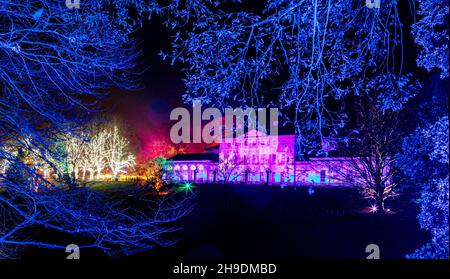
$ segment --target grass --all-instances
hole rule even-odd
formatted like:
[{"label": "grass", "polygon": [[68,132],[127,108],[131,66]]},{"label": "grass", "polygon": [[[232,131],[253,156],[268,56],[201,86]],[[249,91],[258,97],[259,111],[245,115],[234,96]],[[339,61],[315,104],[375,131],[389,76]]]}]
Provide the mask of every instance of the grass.
[{"label": "grass", "polygon": [[312,258],[331,259],[339,258],[356,259],[364,259],[367,255],[364,248],[369,244],[374,243],[380,246],[382,258],[402,258],[422,245],[428,235],[421,231],[416,218],[418,208],[406,208],[402,197],[394,203],[390,204],[398,214],[381,216],[361,213],[361,208],[367,207],[367,201],[362,200],[355,188],[315,188],[315,193],[310,195],[307,188],[278,187],[239,185],[198,185],[196,208],[183,222],[183,240],[176,246],[169,249],[171,256],[192,259],[216,258],[221,259],[244,259],[248,260],[263,259],[308,259]]},{"label": "grass", "polygon": [[[392,215],[378,216],[373,214],[361,213],[361,209],[367,206],[367,201],[363,200],[354,188],[333,188],[315,187],[315,194],[310,194],[307,187],[284,187],[237,185],[216,185],[196,184],[194,190],[196,194],[194,210],[180,222],[180,242],[172,247],[139,253],[134,256],[150,259],[155,258],[180,259],[235,259],[258,260],[334,259],[338,258],[355,259],[366,259],[365,247],[372,243],[379,245],[382,258],[389,259],[403,258],[427,241],[429,235],[420,229],[416,216],[418,211],[417,205],[411,205],[409,195],[402,195],[390,205],[397,213]],[[145,208],[133,190],[138,188],[135,183],[122,181],[99,181],[87,183],[87,187],[95,191],[104,192],[109,197],[141,210]],[[95,259],[104,255],[97,250],[87,250],[83,257]],[[51,252],[44,250],[30,251],[33,257]],[[69,237],[70,244],[78,242]],[[55,251],[55,257],[60,257],[59,251]]]},{"label": "grass", "polygon": [[126,190],[137,186],[135,182],[121,181],[96,181],[98,182],[93,182],[87,183],[87,187],[94,191],[107,191],[105,192],[112,191],[126,191]]}]

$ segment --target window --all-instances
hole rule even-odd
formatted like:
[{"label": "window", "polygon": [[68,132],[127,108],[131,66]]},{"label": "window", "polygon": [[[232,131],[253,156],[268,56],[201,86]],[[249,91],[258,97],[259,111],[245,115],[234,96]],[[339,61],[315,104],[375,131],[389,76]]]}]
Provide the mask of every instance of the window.
[{"label": "window", "polygon": [[320,182],[326,182],[326,170],[321,170],[320,173]]},{"label": "window", "polygon": [[280,182],[280,174],[279,173],[275,173],[275,177],[274,175],[275,179],[275,182]]},{"label": "window", "polygon": [[271,163],[275,163],[277,159],[276,156],[276,154],[273,154],[271,155],[272,157]]},{"label": "window", "polygon": [[256,182],[260,181],[260,177],[257,175],[252,175],[252,179],[255,183]]},{"label": "window", "polygon": [[287,155],[283,154],[281,156],[280,162],[281,164],[285,162],[286,158],[286,156]]},{"label": "window", "polygon": [[267,164],[267,155],[262,155],[262,159],[264,164]]}]

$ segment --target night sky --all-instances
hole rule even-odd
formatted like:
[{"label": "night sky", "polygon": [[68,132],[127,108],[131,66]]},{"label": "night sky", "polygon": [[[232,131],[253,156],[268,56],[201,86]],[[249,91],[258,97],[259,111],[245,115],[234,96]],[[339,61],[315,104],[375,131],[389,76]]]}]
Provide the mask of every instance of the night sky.
[{"label": "night sky", "polygon": [[[169,132],[171,127],[170,114],[171,110],[176,107],[183,106],[181,99],[184,89],[181,70],[177,65],[172,66],[161,58],[158,54],[160,50],[170,48],[171,35],[170,30],[163,26],[161,19],[156,17],[143,25],[145,26],[136,34],[137,39],[142,40],[142,56],[140,61],[141,67],[146,69],[141,80],[140,89],[135,92],[128,92],[112,90],[111,99],[107,101],[111,106],[108,110],[108,112],[120,118],[126,126],[124,129],[130,133],[128,136],[137,153],[137,159],[140,161],[153,158],[160,155],[167,155],[167,151],[170,144]],[[203,150],[203,147],[198,145],[188,145],[186,152],[198,152]]]}]

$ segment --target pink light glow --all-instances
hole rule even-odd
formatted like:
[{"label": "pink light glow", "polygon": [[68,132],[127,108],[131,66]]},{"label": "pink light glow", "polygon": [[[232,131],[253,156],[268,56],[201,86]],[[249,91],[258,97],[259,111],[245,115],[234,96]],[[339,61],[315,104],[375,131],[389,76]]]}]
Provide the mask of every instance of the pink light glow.
[{"label": "pink light glow", "polygon": [[[168,158],[178,153],[173,146],[175,146],[170,139],[170,131],[171,123],[169,115],[172,107],[179,106],[178,101],[171,104],[171,100],[166,98],[147,100],[141,95],[129,95],[125,98],[112,99],[107,102],[113,103],[107,106],[117,106],[117,111],[113,114],[125,123],[128,134],[126,135],[130,142],[136,152],[136,160],[138,163],[161,156]],[[182,146],[184,150],[179,153],[191,153],[202,152],[204,149],[204,144],[190,144]],[[122,94],[116,94],[113,96],[122,96]]]}]

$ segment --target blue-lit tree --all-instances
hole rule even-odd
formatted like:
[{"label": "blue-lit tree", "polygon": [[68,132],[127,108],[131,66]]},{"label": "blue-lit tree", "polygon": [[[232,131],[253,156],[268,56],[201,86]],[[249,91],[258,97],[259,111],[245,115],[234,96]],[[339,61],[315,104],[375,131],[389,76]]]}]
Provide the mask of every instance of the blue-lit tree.
[{"label": "blue-lit tree", "polygon": [[347,120],[342,101],[348,96],[366,94],[368,85],[378,90],[376,98],[384,99],[380,104],[385,109],[398,109],[413,96],[405,87],[411,84],[410,76],[404,74],[401,63],[402,57],[397,58],[393,53],[402,53],[402,29],[397,10],[397,1],[382,1],[380,9],[368,9],[363,2],[318,0],[310,1],[268,0],[263,2],[262,12],[248,11],[231,11],[220,1],[194,1],[180,12],[170,10],[167,24],[176,29],[189,23],[193,28],[177,31],[173,41],[173,52],[160,54],[174,63],[179,62],[185,65],[187,91],[183,98],[188,102],[198,99],[212,106],[223,107],[231,105],[257,107],[275,106],[280,108],[286,124],[292,122],[299,136],[300,146],[313,147],[324,137],[336,136]]},{"label": "blue-lit tree", "polygon": [[[413,258],[449,258],[449,229],[448,225],[449,209],[449,165],[448,156],[449,152],[448,137],[448,107],[448,92],[441,95],[447,97],[440,100],[433,96],[433,101],[422,108],[419,126],[414,133],[405,138],[399,158],[398,163],[403,165],[402,170],[421,191],[420,203],[421,211],[418,216],[419,222],[422,228],[428,230],[431,234],[431,241],[406,257]],[[436,72],[440,74],[440,78],[448,81],[448,69],[449,65],[448,46],[449,42],[448,25],[449,6],[447,1],[431,0],[418,0],[418,21],[413,25],[412,32],[414,40],[420,51],[416,60],[418,66],[423,67],[429,72]]]},{"label": "blue-lit tree", "polygon": [[407,256],[413,258],[449,258],[449,252],[448,218],[449,214],[449,165],[448,156],[449,152],[448,139],[448,116],[439,117],[434,123],[425,122],[411,135],[405,138],[403,145],[403,150],[400,155],[399,162],[403,163],[403,171],[421,190],[420,205],[421,211],[418,216],[419,222],[422,228],[431,232],[431,241],[419,249],[414,253]]},{"label": "blue-lit tree", "polygon": [[[36,0],[34,1],[3,1],[0,10],[2,25],[0,36],[0,87],[2,91],[0,116],[1,120],[1,141],[2,159],[7,159],[8,145],[19,145],[38,150],[40,154],[52,153],[49,147],[57,140],[81,126],[91,113],[97,110],[96,105],[104,94],[102,90],[112,86],[131,88],[135,86],[136,76],[132,69],[137,52],[128,36],[131,26],[120,16],[123,12],[107,12],[108,5],[121,11],[124,4],[132,1],[110,1],[103,4],[99,1],[90,1],[82,3],[83,9],[69,10],[64,1],[52,2]],[[24,139],[28,141],[27,147]]]},{"label": "blue-lit tree", "polygon": [[97,248],[112,256],[129,255],[140,251],[169,246],[175,243],[177,239],[174,234],[180,229],[175,225],[178,220],[190,212],[190,197],[182,194],[149,198],[142,197],[136,203],[141,204],[139,208],[132,207],[123,199],[112,202],[110,197],[81,188],[76,188],[69,190],[59,190],[25,191],[23,186],[10,179],[2,183],[4,189],[0,197],[2,218],[2,228],[0,238],[0,247],[5,248],[2,252],[6,254],[7,249],[19,249],[24,246],[33,246],[44,248],[64,249],[68,243],[56,240],[51,242],[32,239],[24,233],[34,227],[76,236],[80,236],[88,239],[79,244],[80,248]]},{"label": "blue-lit tree", "polygon": [[418,65],[425,68],[429,71],[436,69],[440,72],[441,79],[442,78],[448,77],[449,59],[448,55],[449,47],[448,19],[449,11],[448,1],[432,0],[417,0],[418,6],[418,21],[413,25],[412,32],[415,42],[419,49],[419,54],[417,60]]},{"label": "blue-lit tree", "polygon": [[68,9],[63,1],[29,0],[2,0],[0,6],[1,27],[0,32],[0,158],[3,170],[0,174],[0,257],[12,257],[21,247],[32,246],[63,249],[68,243],[42,242],[27,235],[31,228],[52,230],[85,237],[91,241],[80,247],[96,247],[111,255],[125,254],[172,244],[175,240],[170,233],[176,230],[171,224],[189,212],[188,198],[171,196],[154,200],[144,200],[141,209],[130,209],[128,205],[114,203],[97,193],[85,189],[60,187],[45,179],[38,169],[40,163],[55,165],[64,153],[64,140],[68,135],[76,137],[90,116],[98,110],[97,104],[105,94],[105,89],[112,87],[131,89],[136,87],[138,74],[135,61],[139,52],[135,47],[136,43],[130,36],[139,20],[131,15],[141,16],[149,10],[159,11],[146,1],[134,0],[82,1],[80,9]]}]

